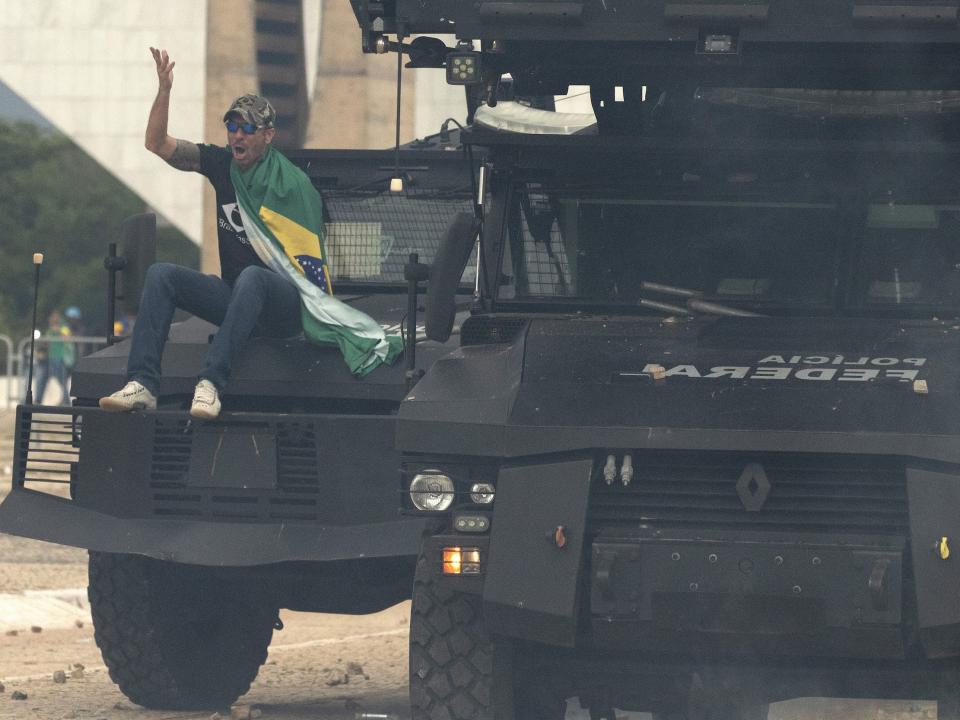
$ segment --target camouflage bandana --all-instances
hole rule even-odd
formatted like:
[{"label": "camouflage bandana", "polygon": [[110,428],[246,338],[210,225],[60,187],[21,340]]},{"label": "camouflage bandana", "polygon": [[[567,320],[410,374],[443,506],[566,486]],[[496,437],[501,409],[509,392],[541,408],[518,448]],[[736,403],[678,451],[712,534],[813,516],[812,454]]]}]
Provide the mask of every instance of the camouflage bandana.
[{"label": "camouflage bandana", "polygon": [[274,127],[276,112],[268,100],[255,94],[245,94],[235,99],[222,119],[225,123],[231,115],[239,115],[243,121],[251,123],[258,127],[267,128]]}]

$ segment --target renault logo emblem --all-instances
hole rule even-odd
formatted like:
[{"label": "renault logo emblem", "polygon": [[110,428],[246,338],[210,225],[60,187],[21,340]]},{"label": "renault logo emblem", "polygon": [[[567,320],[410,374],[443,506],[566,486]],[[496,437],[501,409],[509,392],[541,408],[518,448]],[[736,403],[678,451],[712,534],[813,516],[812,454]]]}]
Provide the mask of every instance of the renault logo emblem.
[{"label": "renault logo emblem", "polygon": [[749,463],[742,472],[736,484],[737,493],[745,509],[749,512],[757,512],[761,510],[769,494],[770,488],[770,483],[761,464],[757,463]]}]

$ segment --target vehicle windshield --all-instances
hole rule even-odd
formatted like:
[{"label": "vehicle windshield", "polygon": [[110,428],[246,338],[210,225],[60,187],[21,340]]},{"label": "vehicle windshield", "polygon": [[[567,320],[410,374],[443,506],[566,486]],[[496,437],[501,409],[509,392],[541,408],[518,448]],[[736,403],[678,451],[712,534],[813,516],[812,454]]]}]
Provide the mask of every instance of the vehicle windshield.
[{"label": "vehicle windshield", "polygon": [[697,300],[722,306],[718,312],[770,314],[875,314],[919,316],[960,312],[960,204],[902,192],[831,193],[823,187],[813,192],[782,182],[764,185],[761,175],[735,171],[718,184],[691,173],[682,174],[679,184],[627,193],[596,190],[573,192],[529,179],[514,185],[508,217],[497,300],[506,305],[515,302],[578,305],[583,308],[695,314],[718,311],[697,306]]}]

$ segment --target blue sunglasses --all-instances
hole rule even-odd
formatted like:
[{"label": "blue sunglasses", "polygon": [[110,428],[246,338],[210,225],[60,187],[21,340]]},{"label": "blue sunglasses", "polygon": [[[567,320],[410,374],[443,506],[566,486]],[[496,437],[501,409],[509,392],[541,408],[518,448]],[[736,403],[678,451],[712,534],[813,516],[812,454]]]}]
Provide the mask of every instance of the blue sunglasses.
[{"label": "blue sunglasses", "polygon": [[246,135],[251,135],[257,132],[260,128],[260,126],[247,122],[240,123],[234,120],[229,120],[225,122],[226,129],[230,132],[236,132],[241,128]]}]

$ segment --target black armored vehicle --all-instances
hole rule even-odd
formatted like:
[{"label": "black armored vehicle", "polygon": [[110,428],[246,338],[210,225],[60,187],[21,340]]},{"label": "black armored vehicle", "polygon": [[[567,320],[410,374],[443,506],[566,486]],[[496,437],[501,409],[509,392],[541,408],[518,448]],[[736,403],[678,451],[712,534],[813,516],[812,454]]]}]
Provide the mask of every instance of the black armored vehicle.
[{"label": "black armored vehicle", "polygon": [[[464,139],[482,159],[479,184],[480,260],[476,294],[456,350],[434,362],[399,406],[396,426],[404,511],[430,521],[417,561],[411,628],[410,688],[414,719],[560,718],[573,695],[597,718],[612,720],[616,708],[652,712],[657,719],[759,720],[771,702],[805,696],[936,699],[940,718],[960,718],[960,210],[960,31],[957,2],[861,0],[499,1],[353,0],[366,51],[390,51],[409,34],[456,33],[455,48],[411,41],[472,98],[473,122]],[[447,237],[430,272],[430,288],[454,284],[473,245],[473,223]],[[548,110],[554,96],[578,93],[574,86],[589,87],[593,118]],[[447,340],[451,311],[427,304],[427,336]],[[497,91],[509,75],[517,100],[508,104]]]},{"label": "black armored vehicle", "polygon": [[[133,702],[154,708],[221,709],[245,692],[265,658],[280,608],[358,614],[375,612],[409,598],[424,519],[399,516],[397,505],[398,456],[394,448],[396,412],[416,375],[403,359],[360,380],[352,376],[336,348],[311,345],[301,338],[253,340],[238,362],[217,422],[197,422],[188,413],[191,389],[215,328],[194,318],[173,324],[163,358],[163,376],[157,411],[111,414],[98,409],[96,400],[124,383],[129,342],[122,341],[82,359],[72,378],[73,407],[21,406],[17,409],[13,486],[0,508],[0,531],[90,549],[89,595],[96,639],[113,679]],[[409,310],[409,281],[403,276],[412,252],[429,263],[452,216],[472,207],[468,158],[436,138],[400,152],[308,151],[287,154],[307,172],[324,197],[328,257],[338,297],[372,315],[391,332],[412,340],[417,322]],[[106,263],[118,272],[124,303],[135,304],[152,249],[151,216],[137,216],[122,224],[123,248]],[[426,364],[456,346],[423,341],[417,350]],[[398,161],[408,183],[405,193],[390,193],[389,181]]]}]

